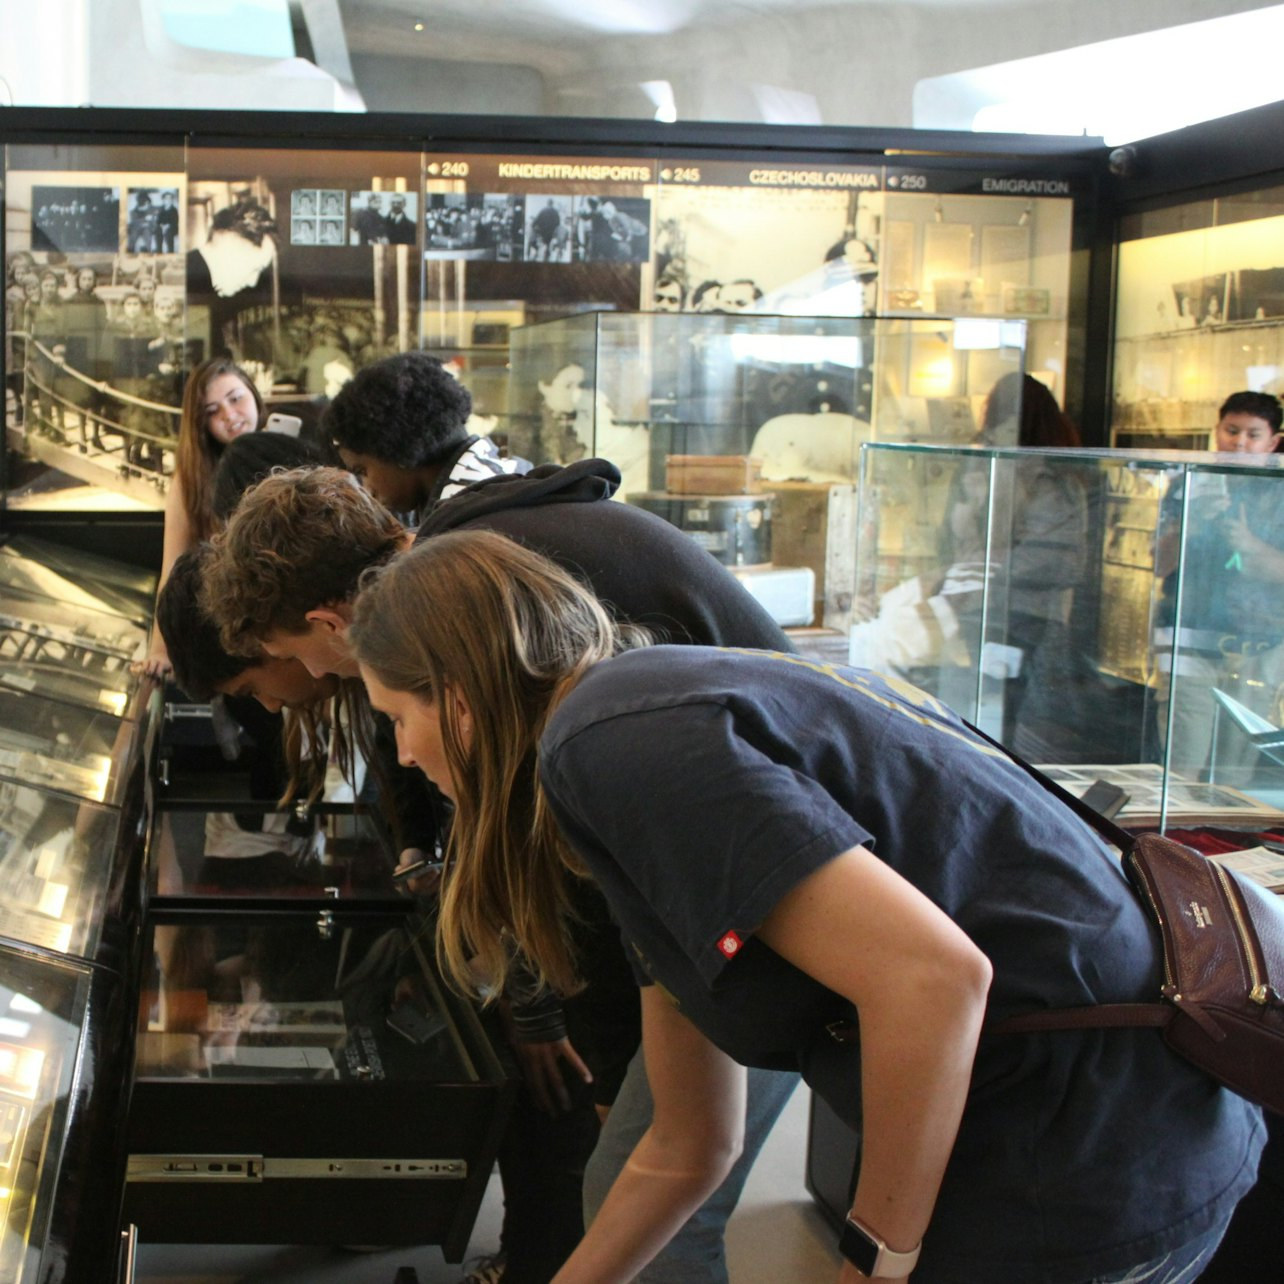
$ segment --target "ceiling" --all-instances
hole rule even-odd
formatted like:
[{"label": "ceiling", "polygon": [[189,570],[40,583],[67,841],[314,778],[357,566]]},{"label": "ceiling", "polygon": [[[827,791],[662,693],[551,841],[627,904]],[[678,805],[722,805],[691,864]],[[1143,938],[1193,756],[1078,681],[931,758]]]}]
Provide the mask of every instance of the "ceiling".
[{"label": "ceiling", "polygon": [[305,12],[325,8],[340,20],[357,87],[372,110],[458,111],[516,115],[650,116],[660,100],[652,86],[676,98],[680,119],[910,126],[915,88],[920,81],[1142,32],[1268,6],[1261,0],[955,0],[291,0]]}]

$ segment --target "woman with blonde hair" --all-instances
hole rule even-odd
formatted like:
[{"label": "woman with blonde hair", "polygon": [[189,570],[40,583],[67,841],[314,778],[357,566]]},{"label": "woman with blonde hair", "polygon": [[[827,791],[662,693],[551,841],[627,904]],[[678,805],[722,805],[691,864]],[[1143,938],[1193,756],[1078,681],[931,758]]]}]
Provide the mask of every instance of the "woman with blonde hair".
[{"label": "woman with blonde hair", "polygon": [[[218,524],[212,506],[214,473],[227,445],[241,435],[258,430],[263,414],[262,398],[249,375],[228,358],[206,360],[192,371],[185,386],[175,464],[166,501],[162,561],[158,593],[179,556],[213,534]],[[159,628],[153,628],[150,649],[142,669],[158,679],[171,671],[167,648]]]},{"label": "woman with blonde hair", "polygon": [[349,635],[373,704],[394,720],[402,765],[417,765],[457,806],[443,881],[438,955],[458,988],[496,994],[515,951],[560,991],[577,986],[570,901],[574,880],[591,877],[609,902],[642,981],[643,1040],[654,1118],[556,1284],[630,1281],[719,1182],[740,1148],[746,1066],[798,1067],[832,1108],[862,1131],[860,1176],[843,1237],[841,1282],[914,1278],[920,1284],[1098,1284],[1142,1277],[1155,1284],[1192,1279],[1216,1247],[1237,1201],[1253,1183],[1263,1131],[1260,1113],[1171,1052],[1153,1029],[1119,1029],[982,1037],[983,1023],[1033,1009],[1151,998],[1163,983],[1159,945],[1113,854],[1067,809],[936,700],[903,683],[790,655],[703,647],[627,648],[602,607],[566,570],[493,533],[471,531],[428,539],[378,572],[359,597]]}]

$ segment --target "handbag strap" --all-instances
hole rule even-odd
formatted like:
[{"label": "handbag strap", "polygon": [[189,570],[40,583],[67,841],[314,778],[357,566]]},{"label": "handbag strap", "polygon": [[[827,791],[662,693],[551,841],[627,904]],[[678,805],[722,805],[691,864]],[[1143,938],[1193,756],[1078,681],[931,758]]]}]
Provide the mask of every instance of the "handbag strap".
[{"label": "handbag strap", "polygon": [[[1009,1017],[986,1028],[985,1032],[1002,1034],[1090,1028],[1164,1027],[1173,1019],[1177,1010],[1167,1003],[1134,1003],[1098,1004],[1056,1009],[1047,1009]],[[1099,813],[1035,767],[978,727],[965,721],[964,725],[978,737],[996,749],[1066,806],[1100,835],[1127,855],[1135,845],[1135,837]]]},{"label": "handbag strap", "polygon": [[968,730],[997,750],[1065,805],[1106,840],[1119,848],[1126,855],[1135,845],[1135,837],[1088,805],[1082,800],[975,725],[963,720]]}]

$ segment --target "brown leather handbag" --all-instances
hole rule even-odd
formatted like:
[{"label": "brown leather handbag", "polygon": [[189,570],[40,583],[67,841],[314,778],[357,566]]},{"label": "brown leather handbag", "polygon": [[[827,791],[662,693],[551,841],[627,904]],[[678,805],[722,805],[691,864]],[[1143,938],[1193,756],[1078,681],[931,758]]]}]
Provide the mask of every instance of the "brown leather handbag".
[{"label": "brown leather handbag", "polygon": [[1098,814],[1027,763],[1008,755],[1122,852],[1125,871],[1163,942],[1164,980],[1155,1002],[1095,1005],[1018,1014],[986,1028],[990,1034],[1110,1027],[1157,1026],[1168,1046],[1227,1087],[1271,1111],[1284,1115],[1284,899],[1174,840],[1150,832],[1134,836]]}]

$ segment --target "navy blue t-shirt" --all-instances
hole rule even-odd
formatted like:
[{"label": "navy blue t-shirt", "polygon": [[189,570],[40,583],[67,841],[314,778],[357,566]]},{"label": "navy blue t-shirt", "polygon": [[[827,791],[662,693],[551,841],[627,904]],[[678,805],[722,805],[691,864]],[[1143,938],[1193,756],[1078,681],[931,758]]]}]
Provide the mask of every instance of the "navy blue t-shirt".
[{"label": "navy blue t-shirt", "polygon": [[[864,844],[953,918],[994,963],[989,1019],[1045,1007],[1154,998],[1161,984],[1157,941],[1113,854],[1079,820],[998,751],[979,741],[939,702],[905,683],[790,656],[706,648],[658,647],[619,656],[592,669],[557,710],[541,742],[541,778],[559,824],[604,891],[645,976],[663,987],[713,1043],[746,1065],[797,1067],[846,1003],[754,939],[755,930],[785,893],[833,857]],[[1214,1227],[1253,1182],[1262,1130],[1259,1112],[1169,1052],[1153,1029],[986,1037],[978,1054],[965,1115],[915,1276],[916,1281],[1072,1282],[1145,1261]],[[858,1071],[845,1092],[820,1083],[835,1111],[851,1120],[859,1111]]]}]

